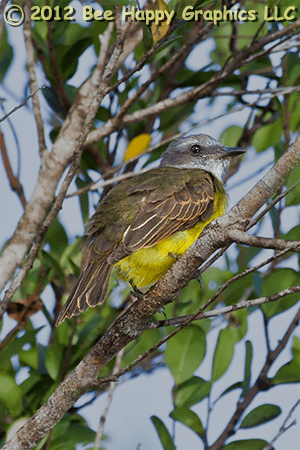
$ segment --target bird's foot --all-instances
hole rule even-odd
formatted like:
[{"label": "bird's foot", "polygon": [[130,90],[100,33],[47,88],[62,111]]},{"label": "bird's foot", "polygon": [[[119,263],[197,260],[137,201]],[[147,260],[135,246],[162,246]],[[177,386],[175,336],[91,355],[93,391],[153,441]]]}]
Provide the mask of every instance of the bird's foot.
[{"label": "bird's foot", "polygon": [[133,295],[138,299],[142,297],[144,295],[142,291],[141,291],[133,284],[133,280],[129,280],[129,282],[133,290]]},{"label": "bird's foot", "polygon": [[201,289],[203,289],[202,281],[201,280],[201,276],[200,275],[195,279],[197,280],[199,284]]},{"label": "bird's foot", "polygon": [[159,311],[160,314],[161,312],[164,316],[166,320],[167,318],[165,311],[165,308],[166,307],[162,306]]},{"label": "bird's foot", "polygon": [[179,259],[179,255],[176,254],[172,252],[170,252],[169,251],[168,256],[174,258],[177,262]]}]

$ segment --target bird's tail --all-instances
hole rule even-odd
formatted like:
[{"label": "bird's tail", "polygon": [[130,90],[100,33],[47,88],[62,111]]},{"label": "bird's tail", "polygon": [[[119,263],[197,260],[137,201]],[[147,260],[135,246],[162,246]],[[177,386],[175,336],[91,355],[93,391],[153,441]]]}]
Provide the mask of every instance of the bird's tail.
[{"label": "bird's tail", "polygon": [[57,319],[56,326],[58,325],[67,318],[78,315],[82,312],[86,311],[89,307],[93,307],[104,302],[107,292],[109,279],[113,266],[106,263],[106,258],[101,261],[90,261],[80,275]]}]

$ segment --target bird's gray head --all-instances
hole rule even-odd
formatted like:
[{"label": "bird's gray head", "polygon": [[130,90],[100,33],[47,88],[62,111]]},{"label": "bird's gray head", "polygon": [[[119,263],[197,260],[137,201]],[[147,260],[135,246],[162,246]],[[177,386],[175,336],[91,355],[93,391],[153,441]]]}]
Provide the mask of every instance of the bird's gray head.
[{"label": "bird's gray head", "polygon": [[164,152],[160,166],[164,166],[175,167],[181,169],[187,169],[196,168],[205,170],[211,173],[219,179],[222,180],[225,174],[229,164],[232,158],[245,152],[243,149],[235,147],[225,147],[225,146],[208,135],[204,134],[199,134],[180,138],[171,143],[166,151]]}]

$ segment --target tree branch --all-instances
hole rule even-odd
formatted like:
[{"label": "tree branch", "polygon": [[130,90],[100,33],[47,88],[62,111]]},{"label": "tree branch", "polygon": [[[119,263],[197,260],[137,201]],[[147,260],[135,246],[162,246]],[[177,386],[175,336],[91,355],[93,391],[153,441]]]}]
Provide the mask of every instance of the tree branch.
[{"label": "tree branch", "polygon": [[293,286],[277,293],[269,296],[257,298],[252,300],[245,300],[233,305],[232,305],[214,310],[201,313],[197,315],[189,315],[185,316],[157,322],[151,322],[145,329],[154,329],[159,328],[163,326],[172,326],[176,325],[183,324],[192,318],[195,320],[199,320],[207,318],[218,317],[225,314],[231,313],[238,310],[260,305],[271,302],[276,301],[284,297],[295,293],[300,292],[300,286]]},{"label": "tree branch", "polygon": [[[25,43],[27,55],[28,67],[30,79],[30,85],[31,93],[37,92],[38,88],[35,70],[35,62],[34,49],[32,44],[31,33],[31,13],[32,1],[30,0],[24,5],[25,11],[24,34]],[[39,144],[39,151],[41,159],[45,153],[46,149],[44,138],[44,130],[43,123],[41,115],[39,102],[37,94],[32,96],[33,105],[33,109],[37,127],[38,138]]]},{"label": "tree branch", "polygon": [[228,238],[235,242],[239,244],[246,245],[253,247],[278,250],[285,250],[283,249],[294,251],[300,253],[300,242],[298,241],[280,239],[263,237],[254,236],[247,233],[241,230],[235,228],[232,230],[228,228],[227,233]]},{"label": "tree branch", "polygon": [[4,121],[5,120],[12,114],[25,105],[29,99],[33,97],[39,90],[44,89],[45,86],[44,86],[37,88],[34,92],[27,97],[24,101],[17,106],[15,107],[8,113],[2,117],[0,118],[0,122]]},{"label": "tree branch", "polygon": [[[102,438],[104,426],[106,418],[112,399],[113,393],[116,387],[116,382],[111,380],[109,388],[109,393],[106,404],[104,410],[104,411],[100,419],[100,424],[97,433],[94,446],[94,450],[98,450],[99,449]],[[119,370],[121,365],[124,349],[123,349],[117,354],[115,364],[112,373],[112,375],[116,374]]]},{"label": "tree branch", "polygon": [[273,447],[273,445],[280,436],[285,432],[292,426],[296,425],[296,420],[295,420],[291,423],[288,425],[287,426],[287,422],[291,417],[295,409],[299,406],[300,402],[300,398],[294,405],[289,412],[287,416],[279,430],[275,437],[271,440],[272,441],[265,446],[264,446],[262,450],[271,450]]},{"label": "tree branch", "polygon": [[18,196],[24,208],[26,207],[26,200],[25,198],[22,184],[21,184],[18,175],[17,177],[13,174],[8,155],[5,144],[3,135],[1,129],[0,132],[0,148],[5,168],[9,181],[11,188]]}]

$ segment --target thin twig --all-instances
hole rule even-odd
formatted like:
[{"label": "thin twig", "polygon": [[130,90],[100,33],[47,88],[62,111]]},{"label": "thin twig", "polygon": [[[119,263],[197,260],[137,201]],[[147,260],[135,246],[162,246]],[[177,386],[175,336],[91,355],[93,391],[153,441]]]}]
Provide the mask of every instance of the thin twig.
[{"label": "thin twig", "polygon": [[290,94],[294,92],[300,91],[300,86],[296,86],[292,87],[278,88],[271,89],[271,88],[259,90],[260,89],[254,90],[246,90],[248,89],[240,90],[234,90],[226,92],[226,91],[219,92],[215,91],[211,94],[212,97],[219,96],[227,96],[231,95],[235,96],[242,95],[251,95],[272,94],[272,96],[268,97],[261,98],[260,101],[275,97],[278,97],[278,95],[286,95]]},{"label": "thin twig", "polygon": [[[7,118],[7,122],[10,128],[14,138],[16,147],[17,157],[17,177],[20,178],[21,164],[21,153],[19,139],[14,127],[10,119],[11,118]],[[4,115],[5,115],[5,110],[3,104],[3,99],[0,99],[0,108]]]},{"label": "thin twig", "polygon": [[12,114],[18,110],[25,105],[30,98],[34,97],[35,93],[36,95],[38,91],[45,88],[45,86],[41,86],[43,87],[39,87],[31,94],[21,103],[17,106],[12,109],[11,111],[1,118],[0,117],[0,122],[1,122],[5,120]]},{"label": "thin twig", "polygon": [[281,194],[276,196],[274,200],[260,213],[246,226],[245,230],[247,231],[252,227],[257,224],[257,223],[272,207],[288,194],[293,190],[300,184],[300,180],[296,181],[291,187],[287,189],[282,193]]},{"label": "thin twig", "polygon": [[0,131],[0,148],[5,168],[10,184],[11,188],[18,196],[21,202],[23,207],[25,208],[27,202],[26,201],[24,194],[23,187],[18,177],[14,176],[10,163],[8,155],[5,144],[4,138],[1,129]]},{"label": "thin twig", "polygon": [[264,446],[262,450],[271,450],[273,447],[273,445],[279,437],[291,427],[297,424],[295,419],[290,425],[286,426],[287,422],[291,417],[295,409],[299,406],[300,402],[300,398],[294,405],[289,412],[287,416],[275,437],[273,438],[271,442]]},{"label": "thin twig", "polygon": [[267,352],[270,353],[271,349],[269,336],[268,329],[268,322],[269,322],[268,318],[264,312],[263,313],[264,330],[266,343],[267,348]]},{"label": "thin twig", "polygon": [[87,191],[94,191],[123,180],[135,176],[139,175],[148,171],[150,169],[146,168],[142,169],[137,172],[128,172],[109,179],[108,180],[91,183],[89,185],[79,189],[73,193],[67,195],[66,198],[68,198],[72,197],[76,195],[80,195],[86,192]]},{"label": "thin twig", "polygon": [[[99,428],[97,432],[94,446],[94,450],[99,450],[100,445],[102,438],[104,426],[106,419],[107,414],[111,403],[114,390],[116,386],[116,382],[112,381],[109,386],[109,391],[108,389],[109,394],[107,400],[104,410],[104,411],[100,419],[100,423]],[[116,374],[120,369],[120,367],[122,359],[124,353],[124,349],[123,349],[116,355],[116,359],[114,367],[112,373],[112,375]]]},{"label": "thin twig", "polygon": [[[35,63],[34,48],[32,43],[31,28],[31,18],[30,10],[32,6],[31,0],[30,0],[24,4],[25,11],[24,34],[25,45],[27,54],[28,69],[30,80],[30,85],[31,93],[36,92],[38,87],[36,75],[35,70]],[[41,159],[46,149],[46,145],[44,139],[44,130],[43,123],[40,110],[39,100],[37,94],[32,96],[33,105],[33,109],[37,127],[39,146],[39,152]]]}]

